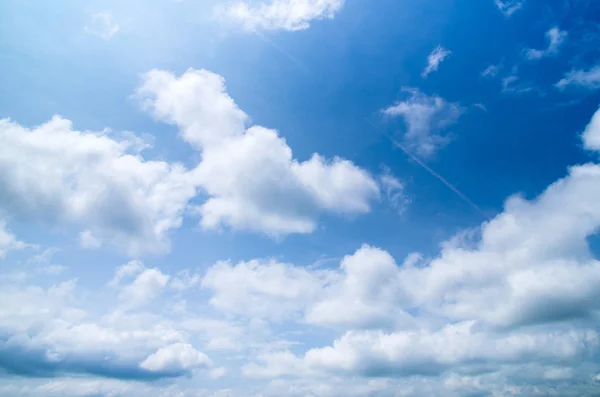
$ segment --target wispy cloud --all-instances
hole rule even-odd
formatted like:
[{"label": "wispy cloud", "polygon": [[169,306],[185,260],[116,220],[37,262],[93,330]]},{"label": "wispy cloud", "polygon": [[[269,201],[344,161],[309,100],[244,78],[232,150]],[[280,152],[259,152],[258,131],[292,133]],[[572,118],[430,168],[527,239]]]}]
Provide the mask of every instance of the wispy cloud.
[{"label": "wispy cloud", "polygon": [[542,50],[538,49],[527,49],[524,54],[528,60],[538,60],[549,56],[553,56],[558,54],[559,49],[566,39],[568,35],[567,31],[563,31],[556,27],[554,27],[549,30],[545,34],[548,41],[548,47]]},{"label": "wispy cloud", "polygon": [[120,26],[116,23],[114,21],[111,13],[107,11],[103,11],[92,15],[91,20],[89,24],[85,26],[84,30],[88,33],[94,35],[103,39],[108,40],[112,38],[120,30]]},{"label": "wispy cloud", "polygon": [[463,108],[457,103],[449,103],[437,95],[429,96],[413,88],[403,88],[403,92],[408,93],[410,98],[397,102],[393,105],[382,110],[382,114],[389,117],[402,117],[406,126],[406,131],[404,135],[404,142],[411,149],[415,150],[420,155],[426,157],[433,155],[437,150],[446,145],[449,141],[449,137],[442,134],[443,130],[456,122],[463,112]]},{"label": "wispy cloud", "polygon": [[494,0],[497,7],[504,15],[508,17],[512,15],[523,7],[525,3],[525,0]]},{"label": "wispy cloud", "polygon": [[313,20],[328,19],[334,18],[335,14],[341,10],[344,4],[344,0],[273,0],[270,2],[249,3],[248,1],[240,1],[225,7],[218,7],[217,14],[239,24],[244,28],[251,31],[266,30],[280,30],[293,31],[304,30],[308,28]]},{"label": "wispy cloud", "polygon": [[484,77],[490,77],[492,78],[497,76],[499,72],[501,67],[498,65],[489,65],[486,69],[482,71],[481,76]]},{"label": "wispy cloud", "polygon": [[406,210],[411,201],[409,197],[406,196],[405,191],[405,184],[400,180],[394,176],[389,167],[383,166],[383,171],[379,178],[379,183],[384,194],[390,206],[396,210],[399,215],[403,214]]},{"label": "wispy cloud", "polygon": [[573,70],[567,73],[564,78],[554,85],[559,89],[563,89],[569,86],[577,86],[592,90],[600,89],[600,64],[586,70]]},{"label": "wispy cloud", "polygon": [[426,78],[431,73],[438,70],[440,63],[444,61],[444,59],[452,53],[452,52],[448,50],[441,46],[437,46],[428,56],[428,64],[424,71],[422,72],[421,77]]}]

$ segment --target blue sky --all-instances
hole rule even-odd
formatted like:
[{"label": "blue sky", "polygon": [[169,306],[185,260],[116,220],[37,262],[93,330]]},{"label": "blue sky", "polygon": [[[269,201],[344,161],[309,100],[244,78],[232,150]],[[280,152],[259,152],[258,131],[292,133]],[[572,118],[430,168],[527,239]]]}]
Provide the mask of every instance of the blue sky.
[{"label": "blue sky", "polygon": [[0,4],[0,359],[0,394],[31,396],[507,396],[594,396],[600,380],[598,320],[600,187],[600,5],[591,0],[442,0],[361,2],[354,0],[241,0],[61,1],[8,0]]}]

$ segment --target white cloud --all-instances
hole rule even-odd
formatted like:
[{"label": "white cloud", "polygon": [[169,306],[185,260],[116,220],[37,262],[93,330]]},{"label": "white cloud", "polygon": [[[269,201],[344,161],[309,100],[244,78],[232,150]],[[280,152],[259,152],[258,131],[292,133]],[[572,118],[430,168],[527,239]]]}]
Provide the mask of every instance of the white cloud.
[{"label": "white cloud", "polygon": [[159,349],[147,357],[140,365],[140,367],[149,371],[154,372],[174,373],[175,374],[197,368],[206,368],[212,366],[211,360],[204,354],[196,350],[192,345],[185,343],[176,343]]},{"label": "white cloud", "polygon": [[183,138],[202,152],[202,160],[196,171],[201,185],[210,197],[197,209],[201,216],[201,225],[206,229],[215,229],[222,226],[257,231],[273,236],[284,236],[291,233],[310,233],[316,228],[319,212],[344,214],[364,213],[370,211],[370,201],[379,195],[378,186],[369,174],[349,161],[338,158],[328,160],[315,153],[310,159],[301,162],[293,158],[291,149],[277,131],[259,126],[246,127],[248,116],[240,109],[226,92],[223,77],[205,70],[189,70],[179,78],[167,72],[155,70],[145,75],[137,94],[144,107],[152,112],[156,118],[178,125]]},{"label": "white cloud", "polygon": [[427,78],[428,75],[433,72],[438,70],[439,66],[444,60],[446,57],[452,54],[452,52],[446,49],[441,46],[437,46],[428,56],[428,65],[421,74],[423,78]]},{"label": "white cloud", "polygon": [[585,149],[591,150],[600,151],[600,108],[594,115],[591,121],[586,128],[582,136],[583,141]]},{"label": "white cloud", "polygon": [[223,377],[227,374],[227,369],[223,367],[213,368],[209,373],[209,377],[212,379],[219,379]]},{"label": "white cloud", "polygon": [[15,235],[10,232],[6,227],[6,222],[0,218],[0,259],[5,257],[8,251],[13,250],[20,250],[28,246],[23,242],[18,240]]},{"label": "white cloud", "polygon": [[[169,281],[170,277],[164,274],[158,269],[147,269],[140,261],[132,261],[120,267],[119,267],[109,285],[120,289],[119,298],[123,303],[124,307],[129,309],[139,307],[147,304],[162,293]],[[123,279],[129,278],[135,276],[135,278],[128,284],[123,285]]]},{"label": "white cloud", "polygon": [[[587,238],[596,234],[600,225],[600,164],[586,164],[571,167],[567,176],[555,182],[532,201],[517,195],[506,200],[504,211],[475,229],[461,233],[444,243],[438,256],[428,261],[413,253],[399,266],[390,254],[375,247],[365,246],[342,260],[339,268],[327,271],[259,261],[234,266],[222,262],[208,271],[209,288],[214,291],[213,303],[224,310],[240,315],[282,318],[286,314],[288,319],[304,326],[333,327],[347,331],[329,347],[310,348],[297,355],[286,349],[257,355],[242,371],[252,377],[314,376],[325,372],[334,375],[376,377],[402,377],[410,375],[479,375],[511,368],[515,371],[542,366],[537,375],[542,382],[552,378],[557,382],[579,364],[597,373],[595,359],[600,340],[596,330],[597,316],[600,311],[600,263],[591,251]],[[597,112],[583,137],[596,132]],[[568,369],[551,370],[550,365]]]},{"label": "white cloud", "polygon": [[411,201],[405,194],[405,184],[393,175],[388,167],[384,167],[382,175],[379,178],[379,183],[384,194],[390,206],[396,210],[399,215],[403,214],[406,210]]},{"label": "white cloud", "polygon": [[568,35],[568,33],[557,28],[558,27],[554,27],[549,30],[545,34],[548,41],[548,47],[542,50],[536,49],[528,49],[525,53],[526,58],[530,60],[538,60],[549,56],[553,56],[557,55],[559,49],[566,39]]},{"label": "white cloud", "polygon": [[508,17],[512,15],[523,7],[525,3],[525,0],[494,0],[497,7],[504,15]]},{"label": "white cloud", "polygon": [[169,248],[168,232],[180,226],[183,212],[189,200],[196,195],[195,175],[178,164],[170,164],[160,161],[146,161],[138,153],[130,153],[132,142],[114,140],[104,132],[98,133],[73,130],[71,122],[58,116],[46,123],[30,130],[7,119],[0,120],[0,183],[3,187],[3,193],[0,199],[0,209],[8,211],[15,217],[58,225],[71,225],[94,237],[97,242],[107,242],[133,255],[148,252],[162,252]]},{"label": "white cloud", "polygon": [[438,150],[449,142],[449,137],[441,134],[444,129],[456,122],[463,112],[463,108],[457,103],[451,103],[447,102],[442,98],[436,95],[428,96],[422,93],[417,89],[404,88],[403,91],[408,93],[410,97],[403,101],[398,101],[393,105],[382,110],[383,115],[391,117],[402,117],[406,126],[406,131],[404,135],[404,142],[408,145],[410,149],[416,150],[422,156],[431,156]]},{"label": "white cloud", "polygon": [[132,380],[146,380],[185,375],[196,368],[209,365],[210,361],[201,353],[189,345],[186,334],[175,328],[163,318],[154,316],[143,316],[114,311],[99,317],[79,308],[77,304],[80,300],[74,280],[46,287],[0,284],[0,370],[27,377],[54,376],[61,374],[83,375]]},{"label": "white cloud", "polygon": [[573,70],[567,73],[564,78],[554,85],[558,88],[563,89],[572,85],[582,87],[587,89],[594,90],[600,89],[600,65],[597,65],[588,70]]},{"label": "white cloud", "polygon": [[306,303],[312,299],[324,282],[322,274],[313,274],[304,269],[273,261],[265,262],[254,260],[247,262],[242,262],[234,266],[228,262],[220,262],[211,267],[202,281],[202,287],[214,291],[210,303],[216,307],[227,312],[245,316],[279,318],[293,315],[302,309]]},{"label": "white cloud", "polygon": [[104,11],[93,14],[89,23],[84,29],[86,33],[92,34],[105,40],[111,39],[120,30],[120,26],[116,23],[114,21],[111,13],[107,11]]},{"label": "white cloud", "polygon": [[101,245],[101,241],[94,237],[91,231],[87,230],[83,230],[79,235],[79,238],[80,246],[84,248],[91,249],[96,249],[100,247]]},{"label": "white cloud", "polygon": [[478,332],[473,322],[448,325],[436,332],[420,331],[409,331],[387,334],[380,332],[350,332],[335,342],[334,346],[309,350],[304,358],[306,365],[315,369],[352,375],[359,374],[370,376],[398,376],[439,374],[452,367],[459,368],[466,372],[472,366],[475,371],[482,362],[489,366],[514,363],[526,360],[530,362],[560,360],[576,361],[598,349],[598,334],[593,331],[570,331],[549,333],[523,332],[498,336],[484,332]]},{"label": "white cloud", "polygon": [[304,30],[308,28],[313,20],[328,19],[333,19],[335,15],[343,8],[344,0],[272,0],[268,3],[261,1],[256,4],[250,4],[246,1],[241,1],[228,5],[225,9],[221,11],[225,17],[240,25],[245,29],[253,31],[258,30],[280,30],[293,31]]},{"label": "white cloud", "polygon": [[489,65],[481,74],[482,77],[488,77],[492,78],[497,76],[501,67],[502,66],[496,65]]}]

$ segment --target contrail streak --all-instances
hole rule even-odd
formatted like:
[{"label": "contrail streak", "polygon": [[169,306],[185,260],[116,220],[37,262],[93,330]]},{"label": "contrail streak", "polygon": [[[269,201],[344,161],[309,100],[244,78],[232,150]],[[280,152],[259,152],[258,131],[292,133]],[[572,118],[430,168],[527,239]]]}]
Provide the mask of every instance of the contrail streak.
[{"label": "contrail streak", "polygon": [[[408,151],[403,145],[381,130],[372,122],[366,117],[363,119],[378,132],[392,142],[397,147],[403,151],[407,156],[441,182],[477,212],[482,215],[485,219],[489,219],[489,216],[478,206],[463,193],[443,177],[417,157]],[[260,32],[253,30],[254,34],[266,43],[270,45],[291,61],[296,65],[314,78],[316,78],[305,65],[289,54]]]},{"label": "contrail streak", "polygon": [[463,193],[443,177],[430,167],[417,157],[408,151],[403,145],[381,130],[373,123],[369,119],[365,117],[365,121],[370,125],[378,132],[389,140],[397,147],[403,151],[407,156],[431,174],[433,176],[445,185],[464,201],[485,218],[488,219],[489,217],[486,213]]},{"label": "contrail streak", "polygon": [[303,64],[295,58],[285,51],[271,40],[263,34],[255,30],[251,31],[264,42],[270,45],[275,49],[285,56],[292,62],[297,66],[302,69],[307,73],[310,73],[310,70]]}]

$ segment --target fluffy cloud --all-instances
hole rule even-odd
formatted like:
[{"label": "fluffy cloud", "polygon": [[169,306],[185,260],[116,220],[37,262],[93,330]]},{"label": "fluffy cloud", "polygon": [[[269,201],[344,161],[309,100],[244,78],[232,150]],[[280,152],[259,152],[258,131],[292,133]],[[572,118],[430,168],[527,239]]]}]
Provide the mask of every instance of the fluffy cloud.
[{"label": "fluffy cloud", "polygon": [[568,35],[568,33],[557,28],[558,27],[554,27],[549,30],[545,34],[548,41],[548,47],[542,50],[536,49],[528,49],[525,53],[526,58],[530,60],[538,60],[549,56],[553,56],[557,54],[560,47],[564,42]]},{"label": "fluffy cloud", "polygon": [[257,4],[250,4],[245,1],[237,2],[230,5],[222,11],[227,18],[239,24],[244,28],[251,31],[262,30],[280,30],[295,31],[307,29],[310,25],[310,21],[322,19],[332,19],[341,9],[345,0],[272,0],[269,3],[261,2]]},{"label": "fluffy cloud", "polygon": [[439,374],[451,368],[466,373],[485,372],[488,368],[503,364],[519,363],[525,360],[529,362],[577,361],[590,358],[598,347],[598,334],[593,331],[572,331],[545,333],[523,332],[496,336],[474,330],[474,322],[451,324],[436,332],[417,331],[386,334],[381,332],[351,332],[346,334],[331,347],[309,350],[304,359],[307,366],[317,369],[352,375],[359,374],[369,376],[393,376],[428,375]]},{"label": "fluffy cloud", "polygon": [[234,266],[228,262],[219,262],[209,269],[202,282],[202,287],[211,290],[213,294],[210,303],[221,310],[241,315],[273,318],[292,315],[302,309],[304,305],[312,299],[325,281],[323,276],[312,273],[304,269],[272,261],[264,263],[255,260],[248,262],[242,262]]},{"label": "fluffy cloud", "polygon": [[15,235],[10,232],[6,227],[6,224],[4,220],[0,218],[0,258],[4,258],[7,252],[11,250],[19,250],[24,248],[28,245],[23,242],[18,240]]},{"label": "fluffy cloud", "polygon": [[211,367],[212,363],[206,355],[198,351],[190,344],[180,343],[176,343],[159,349],[147,357],[139,366],[151,372],[166,373],[171,373],[176,375],[194,368]]},{"label": "fluffy cloud", "polygon": [[155,70],[145,75],[137,94],[143,105],[158,119],[178,125],[183,138],[202,152],[202,160],[196,171],[201,185],[210,197],[199,208],[202,226],[208,230],[224,226],[261,232],[274,236],[282,236],[292,233],[310,233],[316,228],[318,213],[325,212],[344,214],[364,213],[370,211],[370,200],[379,195],[378,186],[368,173],[346,160],[338,158],[328,160],[317,154],[305,161],[294,160],[291,149],[275,130],[259,126],[246,127],[248,116],[240,109],[226,92],[224,79],[219,75],[203,70],[189,70],[179,78],[167,72]]},{"label": "fluffy cloud", "polygon": [[592,90],[600,89],[600,65],[597,65],[588,70],[573,70],[567,73],[564,78],[554,85],[559,89],[563,89],[569,86],[577,86]]},{"label": "fluffy cloud", "polygon": [[[115,276],[109,285],[118,287],[120,289],[119,298],[123,303],[124,307],[129,308],[136,308],[146,304],[161,294],[167,285],[170,277],[164,274],[158,269],[147,269],[140,261],[132,261],[117,269]],[[135,278],[129,284],[123,285],[122,280],[135,276]]]},{"label": "fluffy cloud", "polygon": [[82,132],[73,129],[70,121],[57,116],[45,124],[29,129],[6,119],[0,120],[0,182],[3,192],[0,198],[0,210],[10,212],[13,217],[59,225],[66,224],[83,229],[83,241],[89,245],[92,235],[96,244],[105,241],[134,255],[146,252],[160,252],[169,248],[168,232],[181,224],[183,212],[189,199],[196,195],[195,175],[178,164],[170,164],[160,161],[145,161],[135,150],[136,142],[131,140],[116,140],[103,132]]},{"label": "fluffy cloud", "polygon": [[46,287],[11,283],[0,283],[0,371],[29,377],[56,376],[63,374],[98,376],[118,379],[147,380],[183,376],[197,369],[210,367],[212,363],[206,356],[190,344],[185,333],[176,328],[162,317],[131,314],[111,309],[105,316],[95,316],[90,312],[81,309],[78,304],[79,298],[76,281],[72,280]]},{"label": "fluffy cloud", "polygon": [[423,78],[427,78],[428,75],[433,72],[438,70],[439,66],[444,60],[446,57],[452,54],[452,52],[446,49],[441,46],[437,46],[428,56],[428,64],[424,71],[421,74]]},{"label": "fluffy cloud", "polygon": [[[387,252],[367,245],[342,260],[339,269],[324,271],[274,263],[218,267],[210,270],[228,275],[230,288],[224,282],[212,281],[224,287],[214,296],[230,303],[228,311],[244,301],[278,314],[294,312],[290,319],[301,323],[347,330],[332,346],[308,349],[304,354],[294,354],[287,350],[258,355],[253,362],[244,367],[245,375],[255,377],[312,376],[325,372],[343,376],[400,377],[411,375],[451,374],[463,376],[481,376],[510,368],[516,373],[527,368],[538,368],[540,382],[560,382],[579,365],[585,365],[585,374],[598,373],[597,354],[598,347],[597,320],[600,310],[600,264],[590,249],[588,238],[596,234],[600,225],[600,164],[586,164],[571,167],[567,176],[551,185],[532,201],[516,195],[506,201],[504,211],[479,227],[459,234],[443,244],[438,256],[429,261],[412,254],[399,266]],[[599,110],[582,135],[587,149],[598,150],[591,138],[596,136]]]},{"label": "fluffy cloud", "polygon": [[589,123],[584,132],[582,137],[585,149],[591,150],[600,151],[600,109],[594,115],[591,122]]},{"label": "fluffy cloud", "polygon": [[417,89],[412,89],[406,88],[402,90],[409,94],[409,98],[398,102],[391,106],[382,110],[383,115],[390,117],[402,117],[406,126],[406,132],[404,135],[405,144],[411,149],[416,150],[421,156],[430,156],[449,142],[449,138],[441,134],[444,129],[455,123],[463,112],[462,108],[459,104],[446,102],[444,99],[436,95],[432,96],[428,96],[422,93]]}]

